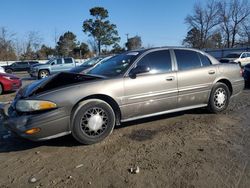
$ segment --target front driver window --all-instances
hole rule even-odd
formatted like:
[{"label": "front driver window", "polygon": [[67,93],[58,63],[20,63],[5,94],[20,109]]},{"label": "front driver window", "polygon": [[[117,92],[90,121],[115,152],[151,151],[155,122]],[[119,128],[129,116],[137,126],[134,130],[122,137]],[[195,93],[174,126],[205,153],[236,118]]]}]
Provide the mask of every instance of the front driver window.
[{"label": "front driver window", "polygon": [[143,57],[137,64],[137,66],[141,66],[139,65],[145,66],[150,68],[150,72],[149,73],[153,74],[160,73],[164,73],[169,72],[172,70],[172,66],[170,53],[169,50],[159,50],[161,51],[157,51],[151,52]]}]

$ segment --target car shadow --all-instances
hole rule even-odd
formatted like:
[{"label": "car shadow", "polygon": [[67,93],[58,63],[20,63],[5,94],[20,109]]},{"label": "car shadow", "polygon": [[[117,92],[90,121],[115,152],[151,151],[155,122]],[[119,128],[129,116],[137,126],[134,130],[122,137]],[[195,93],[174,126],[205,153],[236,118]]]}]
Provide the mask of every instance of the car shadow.
[{"label": "car shadow", "polygon": [[0,95],[4,95],[3,96],[5,95],[14,94],[17,92],[15,91],[5,91]]},{"label": "car shadow", "polygon": [[23,81],[29,81],[38,80],[34,77],[25,77],[20,79]]},{"label": "car shadow", "polygon": [[139,125],[141,124],[153,122],[159,120],[168,119],[181,116],[188,114],[209,114],[210,112],[205,108],[198,108],[196,109],[195,109],[183,111],[172,113],[166,114],[155,116],[145,118],[131,121],[122,123],[121,125],[116,128],[119,129],[124,128],[126,127],[135,125]]},{"label": "car shadow", "polygon": [[[81,144],[74,139],[73,136],[69,135],[63,137],[57,138],[51,140],[39,142],[35,142],[21,138],[16,135],[11,134],[11,135],[5,130],[1,131],[1,127],[0,130],[0,153],[12,152],[21,151],[27,150],[43,146],[56,147],[68,147],[81,146]],[[159,120],[180,116],[187,114],[202,114],[207,113],[209,112],[205,109],[193,109],[195,110],[191,110],[180,112],[162,115],[137,120],[124,123],[123,123],[115,128],[119,130],[126,127],[137,125],[142,125],[145,123],[147,123]]]},{"label": "car shadow", "polygon": [[82,145],[78,142],[70,135],[59,138],[54,139],[46,141],[40,142],[35,142],[21,138],[15,135],[8,135],[8,133],[4,134],[6,135],[1,135],[0,142],[0,153],[12,152],[21,151],[27,150],[43,146],[60,147],[66,147],[79,146]]},{"label": "car shadow", "polygon": [[245,86],[244,90],[250,90],[250,84],[245,84]]}]

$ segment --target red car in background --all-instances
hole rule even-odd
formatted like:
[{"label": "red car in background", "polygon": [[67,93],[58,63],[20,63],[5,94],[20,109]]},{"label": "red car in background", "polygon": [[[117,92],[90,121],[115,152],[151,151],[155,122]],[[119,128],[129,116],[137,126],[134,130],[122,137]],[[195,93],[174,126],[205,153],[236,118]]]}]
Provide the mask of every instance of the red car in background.
[{"label": "red car in background", "polygon": [[19,89],[22,85],[21,79],[20,78],[16,76],[11,74],[1,73],[0,74],[0,94],[4,93],[2,92],[11,91],[15,91]]}]

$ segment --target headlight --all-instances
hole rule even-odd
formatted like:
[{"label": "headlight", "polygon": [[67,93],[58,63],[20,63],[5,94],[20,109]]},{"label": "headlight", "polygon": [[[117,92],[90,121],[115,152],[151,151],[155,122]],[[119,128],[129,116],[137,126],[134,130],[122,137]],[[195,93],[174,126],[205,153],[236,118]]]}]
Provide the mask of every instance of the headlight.
[{"label": "headlight", "polygon": [[53,109],[57,107],[58,106],[54,103],[49,101],[31,100],[19,100],[16,104],[16,109],[21,112],[30,112],[44,110]]}]

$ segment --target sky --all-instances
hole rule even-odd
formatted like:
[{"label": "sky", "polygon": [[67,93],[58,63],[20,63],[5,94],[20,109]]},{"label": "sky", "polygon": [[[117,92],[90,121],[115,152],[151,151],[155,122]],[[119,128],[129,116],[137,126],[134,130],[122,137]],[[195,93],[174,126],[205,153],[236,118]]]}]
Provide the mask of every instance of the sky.
[{"label": "sky", "polygon": [[55,47],[55,35],[59,36],[65,32],[70,31],[76,34],[79,41],[86,42],[90,39],[87,34],[83,33],[82,28],[83,21],[90,18],[89,9],[98,6],[108,9],[110,22],[116,24],[119,35],[121,38],[120,45],[123,46],[127,39],[126,33],[130,38],[138,34],[141,38],[144,47],[169,46],[180,46],[186,34],[188,28],[184,21],[185,17],[192,12],[193,6],[198,0],[113,0],[1,0],[0,5],[1,9],[0,14],[0,27],[4,27],[16,36],[20,41],[24,41],[30,31],[37,32],[42,39],[42,43],[52,47]]}]

